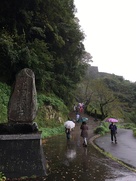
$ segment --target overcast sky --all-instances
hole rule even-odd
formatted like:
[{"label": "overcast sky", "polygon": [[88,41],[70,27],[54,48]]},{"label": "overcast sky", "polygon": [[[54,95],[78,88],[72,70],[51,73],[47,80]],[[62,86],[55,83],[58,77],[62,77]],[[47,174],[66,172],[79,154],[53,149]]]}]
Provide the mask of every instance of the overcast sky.
[{"label": "overcast sky", "polygon": [[124,77],[124,79],[136,82],[136,0],[74,0],[77,11],[76,15],[80,21],[79,23],[86,36],[84,43],[87,52],[89,52],[93,57],[93,63],[90,64],[93,66],[98,66],[99,72],[103,72],[112,73],[116,75],[120,75]]}]

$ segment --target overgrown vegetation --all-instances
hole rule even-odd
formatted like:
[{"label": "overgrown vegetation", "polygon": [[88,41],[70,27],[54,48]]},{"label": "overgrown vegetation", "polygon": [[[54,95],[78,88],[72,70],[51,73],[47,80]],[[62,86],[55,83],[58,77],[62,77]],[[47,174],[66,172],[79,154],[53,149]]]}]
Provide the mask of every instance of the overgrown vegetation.
[{"label": "overgrown vegetation", "polygon": [[73,98],[73,93],[76,87],[77,83],[79,83],[81,79],[84,74],[86,66],[86,52],[83,43],[85,35],[81,30],[79,25],[78,20],[75,16],[76,9],[73,0],[58,0],[54,1],[48,0],[23,0],[20,2],[17,0],[12,1],[6,0],[4,2],[0,1],[0,80],[10,85],[14,84],[15,77],[20,70],[24,68],[28,68],[32,69],[35,74],[36,78],[36,86],[38,91],[42,91],[46,94],[50,93],[55,95],[63,100],[66,105],[72,104]]},{"label": "overgrown vegetation", "polygon": [[6,181],[6,179],[5,175],[1,172],[0,173],[0,181]]},{"label": "overgrown vegetation", "polygon": [[96,134],[104,135],[109,132],[109,124],[106,122],[101,122],[101,125],[97,127],[94,131],[95,135]]},{"label": "overgrown vegetation", "polygon": [[[54,95],[49,94],[51,95],[46,96],[43,94],[38,94],[38,99],[37,97],[38,105],[38,113],[36,119],[33,121],[37,122],[39,128],[42,132],[42,137],[47,137],[52,135],[59,134],[64,132],[64,128],[63,124],[66,119],[67,121],[67,118],[69,111],[68,109],[62,100],[61,100]],[[0,123],[7,123],[8,119],[7,121],[8,114],[7,116],[8,104],[9,100],[11,91],[10,87],[3,83],[0,83],[0,106],[1,110],[0,119]],[[49,105],[52,109],[51,110],[55,115],[55,112],[57,117],[61,117],[61,119],[59,122],[57,119],[49,118],[48,117],[46,114],[47,112],[45,108],[48,107]]]},{"label": "overgrown vegetation", "polygon": [[62,125],[57,127],[51,128],[43,128],[39,129],[42,131],[42,138],[46,138],[51,136],[63,134],[65,133],[64,130],[64,125]]},{"label": "overgrown vegetation", "polygon": [[133,134],[136,138],[136,128],[133,128]]},{"label": "overgrown vegetation", "polygon": [[[51,95],[46,96],[43,94],[38,94],[38,112],[37,116],[35,120],[38,124],[40,128],[42,127],[47,128],[47,127],[51,128],[55,128],[61,126],[64,122],[64,120],[67,120],[68,115],[69,111],[68,109],[62,100],[61,100],[54,95],[49,94]],[[55,115],[55,114],[57,115],[53,117],[49,117],[50,114]],[[60,120],[57,119],[60,117]]]},{"label": "overgrown vegetation", "polygon": [[[68,113],[68,109],[72,107],[75,100],[79,102],[84,102],[86,112],[102,120],[106,117],[115,117],[120,118],[125,122],[129,122],[136,123],[136,116],[135,112],[136,108],[136,84],[123,79],[123,77],[109,74],[102,76],[102,74],[94,77],[91,71],[88,71],[89,64],[92,60],[90,53],[86,52],[83,43],[85,36],[80,27],[79,22],[75,15],[76,10],[73,0],[58,0],[54,1],[46,0],[22,0],[21,2],[17,0],[12,1],[7,0],[3,1],[0,1],[0,82],[0,110],[1,108],[0,122],[7,122],[7,109],[11,86],[13,85],[16,76],[19,71],[24,68],[29,68],[33,70],[36,78],[36,86],[38,94],[38,114],[36,120],[40,128],[47,127],[53,128],[61,126],[66,118]],[[53,118],[48,118],[46,114],[47,110],[51,105],[61,119],[57,121]]]},{"label": "overgrown vegetation", "polygon": [[76,98],[78,100],[80,100],[85,103],[85,108],[86,112],[92,116],[94,116],[102,120],[107,117],[115,117],[121,119],[125,122],[131,122],[135,123],[136,118],[135,109],[136,111],[136,106],[135,102],[136,98],[136,83],[133,83],[127,80],[124,80],[123,77],[112,74],[110,75],[105,73],[103,76],[99,75],[99,74],[93,78],[93,73],[89,71],[89,74],[87,71],[85,76],[77,87],[77,91]]},{"label": "overgrown vegetation", "polygon": [[0,81],[0,111],[1,109],[0,118],[0,123],[4,123],[7,122],[7,111],[8,103],[11,90],[9,85],[8,87],[5,83],[1,83]]}]

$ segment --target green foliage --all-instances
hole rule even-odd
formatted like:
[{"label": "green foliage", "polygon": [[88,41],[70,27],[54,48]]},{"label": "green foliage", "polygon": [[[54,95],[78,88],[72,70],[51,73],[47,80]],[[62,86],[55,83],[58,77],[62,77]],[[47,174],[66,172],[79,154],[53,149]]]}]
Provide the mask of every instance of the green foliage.
[{"label": "green foliage", "polygon": [[[92,60],[92,56],[86,52],[83,43],[85,36],[80,27],[79,22],[75,15],[76,10],[74,4],[74,0],[28,0],[30,1],[25,0],[21,1],[15,0],[13,1],[5,0],[0,2],[0,77],[0,81],[7,83],[8,85],[12,85],[18,72],[24,68],[31,68],[35,74],[36,80],[36,87],[38,92],[42,92],[46,95],[51,94],[56,96],[44,96],[44,98],[40,95],[38,100],[40,113],[38,117],[40,121],[40,125],[43,125],[44,113],[44,105],[52,105],[53,108],[65,115],[67,114],[67,110],[64,104],[70,108],[73,103],[75,98],[78,100],[82,99],[81,103],[85,101],[88,112],[94,112],[96,110],[99,115],[103,118],[112,115],[126,119],[129,121],[135,122],[136,118],[135,114],[136,104],[136,83],[132,83],[123,79],[123,77],[108,74],[108,77],[101,76],[101,81],[97,79],[95,85],[90,82],[90,75],[87,71],[88,77],[83,78],[88,65],[87,62]],[[0,93],[0,106],[1,112],[0,121],[5,121],[7,108],[6,95]],[[63,101],[58,101],[55,97],[57,97]],[[80,84],[78,92],[76,88]],[[1,102],[5,100],[5,104]]]},{"label": "green foliage", "polygon": [[54,95],[51,95],[51,94],[48,96],[47,96],[43,94],[38,94],[37,98],[39,106],[38,104],[38,107],[40,107],[44,105],[49,105],[54,106],[52,107],[58,111],[61,111],[62,113],[67,114],[68,112],[68,110],[66,106],[65,106],[63,101],[58,98]]},{"label": "green foliage", "polygon": [[64,125],[61,126],[52,128],[41,128],[40,131],[42,131],[42,138],[50,137],[51,136],[55,135],[64,134],[65,133],[64,129]]},{"label": "green foliage", "polygon": [[94,131],[95,134],[98,134],[103,135],[109,132],[109,124],[106,122],[101,122],[101,125],[97,127]]},{"label": "green foliage", "polygon": [[125,117],[125,122],[134,122],[132,123],[136,124],[136,116],[135,111],[131,111],[133,112],[126,112]]},{"label": "green foliage", "polygon": [[90,93],[91,94],[85,97],[89,100],[87,100],[87,112],[90,112],[91,115],[97,114],[101,120],[105,119],[105,118],[110,116],[111,115],[115,115],[119,117],[123,116],[122,115],[122,110],[120,106],[120,103],[117,98],[113,93],[107,86],[102,79],[98,79],[97,80],[93,80],[86,86],[90,86],[86,88],[88,89],[92,89],[89,91]]},{"label": "green foliage", "polygon": [[95,115],[95,110],[97,113],[96,117],[102,120],[106,117],[116,117],[120,118],[125,122],[131,122],[135,123],[136,121],[136,116],[135,112],[136,108],[136,83],[133,83],[129,81],[124,80],[123,77],[114,75],[115,74],[109,74],[105,73],[100,75],[98,71],[97,74],[97,78],[95,75],[95,78],[90,78],[91,73],[93,74],[93,72],[89,72],[91,69],[90,70],[86,72],[86,76],[85,77],[80,84],[81,85],[79,88],[78,93],[79,97],[83,98],[85,100],[86,112],[93,116]]},{"label": "green foliage", "polygon": [[0,117],[0,123],[8,122],[7,121],[7,109],[9,100],[10,92],[11,91],[10,87],[5,84],[0,82],[0,108],[1,112]]},{"label": "green foliage", "polygon": [[136,127],[136,124],[132,123],[127,123],[123,124],[123,127],[126,129],[132,129]]},{"label": "green foliage", "polygon": [[115,78],[105,78],[104,80],[107,85],[109,88],[118,99],[120,102],[121,103],[120,106],[124,112],[124,120],[129,121],[135,122],[136,118],[135,113],[136,106],[135,102],[136,98],[136,83],[133,83],[129,81],[123,79],[123,78],[116,76],[113,77]]},{"label": "green foliage", "polygon": [[[57,113],[59,118],[59,115],[62,119],[62,123],[66,119],[69,112],[69,111],[63,101],[58,98],[54,95],[51,95],[51,94],[47,96],[43,94],[38,93],[38,99],[37,97],[38,105],[38,112],[37,116],[35,120],[38,124],[39,127],[49,127],[51,128],[58,127],[62,124],[58,121],[53,119],[46,119],[45,114],[45,106],[52,106],[55,111],[56,109],[56,115]],[[10,86],[8,86],[5,84],[0,82],[0,107],[1,111],[0,118],[0,123],[8,122],[7,121],[7,114],[8,104],[10,96],[11,90]]]},{"label": "green foliage", "polygon": [[38,91],[43,91],[47,93],[53,93],[62,99],[68,105],[72,102],[75,89],[77,84],[81,79],[85,71],[86,66],[86,62],[82,58],[84,54],[84,46],[82,42],[84,41],[84,34],[81,30],[77,20],[75,16],[75,8],[73,0],[58,0],[54,1],[46,0],[32,0],[28,1],[24,0],[20,2],[16,0],[12,1],[5,0],[4,2],[0,2],[0,53],[0,80],[12,85],[15,80],[16,74],[22,69],[27,67],[33,70],[35,74],[36,80],[36,86]]},{"label": "green foliage", "polygon": [[136,128],[133,128],[133,134],[136,138]]},{"label": "green foliage", "polygon": [[62,100],[61,100],[54,95],[51,95],[51,94],[47,96],[43,94],[38,94],[37,101],[38,99],[38,112],[37,116],[35,120],[38,124],[38,125],[40,128],[43,127],[51,127],[49,128],[59,127],[61,124],[62,123],[58,121],[53,119],[53,118],[48,119],[45,115],[46,115],[46,109],[44,109],[48,106],[52,106],[52,108],[55,109],[51,111],[56,111],[56,115],[57,113],[59,118],[60,116],[62,119],[62,121],[63,123],[65,119],[66,121],[67,116],[69,112],[69,111]]},{"label": "green foliage", "polygon": [[102,121],[101,124],[103,127],[104,125],[105,129],[106,127],[109,132],[109,123],[104,121]]},{"label": "green foliage", "polygon": [[6,181],[6,179],[5,175],[1,172],[0,173],[0,181]]},{"label": "green foliage", "polygon": [[106,130],[104,126],[100,126],[98,127],[94,130],[95,135],[96,134],[99,134],[104,135],[106,131]]}]

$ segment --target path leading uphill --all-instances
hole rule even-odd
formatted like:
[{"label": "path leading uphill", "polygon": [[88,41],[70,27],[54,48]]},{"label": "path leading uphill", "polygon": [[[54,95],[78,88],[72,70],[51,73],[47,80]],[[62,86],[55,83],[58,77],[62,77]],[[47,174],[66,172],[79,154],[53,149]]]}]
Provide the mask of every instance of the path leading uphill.
[{"label": "path leading uphill", "polygon": [[[94,118],[93,117],[88,115],[84,113],[81,113],[81,116],[87,118],[88,118],[87,124],[89,128],[88,135],[89,133],[89,138],[93,137],[95,134],[94,133],[94,129],[100,125],[100,121],[98,120],[99,121],[94,121]],[[69,118],[74,119],[72,120],[76,120],[76,115],[74,111],[69,114]],[[79,123],[80,126],[82,124],[80,123]],[[77,124],[76,127],[78,124],[78,122]]]},{"label": "path leading uphill", "polygon": [[[113,143],[111,143],[110,134],[110,133],[103,136],[101,136],[95,139],[94,142],[97,146],[106,152],[110,153],[111,155],[121,161],[127,165],[131,168],[131,166],[136,173],[136,139],[133,135],[133,131],[128,129],[118,129],[117,140],[117,144]],[[94,121],[94,118],[87,115],[88,114],[84,114],[81,116],[89,118],[87,123],[89,127],[89,138],[91,138],[96,135],[93,132],[96,127],[100,125],[100,121]],[[71,113],[71,117],[74,117],[74,113]]]}]

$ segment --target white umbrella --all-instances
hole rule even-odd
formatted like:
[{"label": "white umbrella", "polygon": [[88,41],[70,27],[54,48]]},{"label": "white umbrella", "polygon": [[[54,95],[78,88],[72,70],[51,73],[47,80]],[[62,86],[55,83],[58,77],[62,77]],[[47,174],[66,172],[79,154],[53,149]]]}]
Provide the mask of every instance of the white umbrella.
[{"label": "white umbrella", "polygon": [[65,122],[64,125],[65,127],[69,129],[73,129],[75,127],[75,123],[72,121],[69,120]]}]

